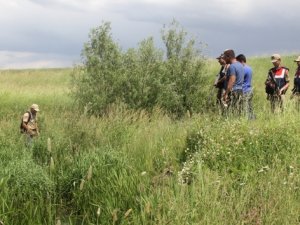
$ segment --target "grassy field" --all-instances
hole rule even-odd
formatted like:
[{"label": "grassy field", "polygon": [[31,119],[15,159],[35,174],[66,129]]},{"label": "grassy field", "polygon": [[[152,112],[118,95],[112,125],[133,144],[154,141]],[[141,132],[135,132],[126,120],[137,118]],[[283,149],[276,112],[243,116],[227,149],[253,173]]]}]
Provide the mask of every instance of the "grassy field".
[{"label": "grassy field", "polygon": [[[288,99],[284,113],[271,115],[264,91],[264,82],[268,70],[272,65],[268,58],[251,58],[248,63],[254,70],[254,108],[257,119],[253,121],[231,118],[225,119],[212,112],[185,117],[179,120],[172,120],[158,109],[151,115],[143,111],[136,112],[126,110],[121,107],[114,108],[106,118],[88,117],[75,109],[69,95],[70,69],[39,70],[0,71],[0,224],[10,225],[69,224],[179,224],[300,224],[300,169],[299,165],[300,159],[298,151],[300,145],[299,114],[295,109],[293,101]],[[23,138],[19,132],[20,117],[33,102],[40,105],[39,119],[41,135],[31,150],[25,147]],[[291,81],[297,65],[293,62],[294,56],[283,57],[283,65],[290,67]],[[212,82],[219,68],[217,62],[211,62],[207,65]],[[207,87],[207,100],[210,101],[211,87]]]}]

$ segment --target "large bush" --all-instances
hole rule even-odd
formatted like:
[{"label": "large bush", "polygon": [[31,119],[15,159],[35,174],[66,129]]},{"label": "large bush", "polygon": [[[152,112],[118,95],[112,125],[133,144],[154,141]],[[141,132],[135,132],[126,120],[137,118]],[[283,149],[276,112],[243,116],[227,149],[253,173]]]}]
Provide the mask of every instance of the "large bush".
[{"label": "large bush", "polygon": [[110,32],[110,27],[109,23],[104,23],[103,25],[91,31],[89,36],[90,40],[85,44],[82,52],[83,66],[80,66],[75,69],[73,74],[75,79],[73,85],[73,94],[81,107],[86,107],[91,114],[103,113],[108,105],[116,101],[120,94],[118,93],[120,89],[122,61],[121,60],[121,52],[119,47],[112,39]]},{"label": "large bush", "polygon": [[85,109],[87,113],[95,115],[101,115],[107,113],[111,105],[122,103],[127,107],[133,109],[144,109],[151,111],[154,107],[158,107],[166,111],[179,116],[183,115],[187,110],[192,111],[192,110],[199,111],[201,107],[202,86],[205,86],[204,67],[204,59],[199,48],[197,48],[195,40],[188,38],[187,34],[179,25],[175,20],[169,26],[165,26],[162,31],[162,39],[166,49],[166,53],[162,50],[155,47],[153,38],[149,38],[139,43],[137,49],[130,48],[126,51],[122,51],[118,44],[112,39],[110,23],[104,23],[99,27],[92,30],[89,36],[89,40],[84,46],[82,53],[83,65],[76,67],[73,72],[72,93],[81,109]]}]

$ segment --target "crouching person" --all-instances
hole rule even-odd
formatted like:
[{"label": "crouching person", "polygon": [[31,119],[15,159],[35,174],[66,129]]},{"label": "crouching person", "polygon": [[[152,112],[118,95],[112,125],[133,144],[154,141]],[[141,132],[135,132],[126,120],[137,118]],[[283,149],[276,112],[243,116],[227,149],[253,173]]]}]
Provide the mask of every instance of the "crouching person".
[{"label": "crouching person", "polygon": [[37,112],[39,112],[39,106],[36,104],[32,104],[29,110],[25,112],[23,116],[22,116],[20,128],[22,133],[25,135],[26,141],[26,145],[30,147],[32,145],[33,139],[33,138],[38,136],[39,135],[39,131],[37,121]]}]

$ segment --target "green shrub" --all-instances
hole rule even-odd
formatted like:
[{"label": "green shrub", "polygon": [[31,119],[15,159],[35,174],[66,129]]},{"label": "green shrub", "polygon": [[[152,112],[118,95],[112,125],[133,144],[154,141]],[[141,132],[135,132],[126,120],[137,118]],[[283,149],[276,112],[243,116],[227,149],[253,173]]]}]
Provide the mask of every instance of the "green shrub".
[{"label": "green shrub", "polygon": [[86,110],[91,114],[103,114],[109,105],[114,102],[117,101],[120,96],[118,93],[120,89],[120,78],[122,65],[120,48],[118,46],[112,39],[110,31],[111,29],[109,23],[104,23],[103,25],[92,30],[89,36],[90,40],[84,46],[82,53],[83,61],[83,65],[74,69],[73,75],[74,79],[73,84],[73,94],[79,105],[82,108],[86,107]]},{"label": "green shrub", "polygon": [[203,104],[204,87],[207,82],[204,70],[205,66],[205,60],[196,44],[195,39],[188,39],[187,34],[179,25],[177,22],[173,21],[169,27],[165,27],[162,32],[162,38],[166,48],[166,55],[162,50],[155,48],[153,38],[149,38],[141,42],[137,49],[130,49],[125,52],[121,51],[120,47],[113,40],[109,23],[104,23],[99,27],[92,30],[90,34],[90,40],[84,46],[82,53],[83,61],[83,65],[74,69],[73,74],[72,92],[74,97],[81,109],[90,114],[97,115],[102,115],[108,113],[111,105],[123,103],[127,107],[131,109],[145,109],[150,111],[156,107],[158,107],[177,116],[181,116],[185,114],[188,109],[189,113],[193,111],[200,112]]},{"label": "green shrub", "polygon": [[[6,184],[4,188],[1,190],[1,194],[3,203],[2,213],[6,211],[7,224],[30,224],[40,222],[37,224],[47,224],[51,219],[52,215],[48,213],[52,210],[51,200],[54,195],[54,184],[47,172],[44,171],[43,168],[37,165],[30,159],[24,159],[22,160],[11,161],[0,173],[0,177],[3,177]],[[44,215],[48,215],[50,217],[44,217]]]},{"label": "green shrub", "polygon": [[189,170],[190,174],[196,173],[199,164],[204,166],[213,171],[223,174],[229,174],[236,179],[243,179],[253,173],[256,173],[260,170],[264,171],[273,167],[284,166],[286,161],[291,161],[294,154],[300,143],[298,139],[290,139],[286,134],[295,132],[293,126],[288,129],[278,129],[279,123],[274,127],[268,127],[254,130],[250,127],[245,126],[241,121],[236,121],[232,120],[230,125],[225,122],[217,121],[219,122],[209,127],[205,126],[199,129],[189,132],[186,139],[186,146],[181,156],[181,161],[183,164],[183,170]]},{"label": "green shrub", "polygon": [[203,105],[203,97],[206,95],[202,88],[208,84],[205,72],[205,61],[200,50],[196,45],[196,40],[192,38],[188,39],[187,32],[182,29],[177,21],[173,21],[169,27],[165,27],[162,31],[162,39],[166,48],[166,55],[167,59],[164,62],[164,75],[162,78],[164,87],[158,101],[161,106],[169,111],[181,116],[186,113],[187,110],[192,113],[193,111],[200,112]]}]

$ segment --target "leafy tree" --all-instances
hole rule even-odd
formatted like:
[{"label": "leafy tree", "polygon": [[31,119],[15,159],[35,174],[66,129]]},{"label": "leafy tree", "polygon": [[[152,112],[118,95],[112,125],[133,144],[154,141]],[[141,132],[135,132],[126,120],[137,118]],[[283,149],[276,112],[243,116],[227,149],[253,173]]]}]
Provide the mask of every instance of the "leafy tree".
[{"label": "leafy tree", "polygon": [[91,114],[96,114],[96,115],[104,113],[108,105],[115,102],[119,96],[115,93],[120,91],[120,82],[119,76],[122,70],[122,56],[120,48],[112,39],[110,23],[105,23],[101,24],[103,25],[92,30],[89,36],[89,41],[84,46],[82,53],[83,65],[75,68],[73,75],[73,95],[81,107],[85,107],[86,111]]},{"label": "leafy tree", "polygon": [[205,61],[200,51],[196,46],[196,41],[192,38],[188,40],[187,32],[182,29],[178,22],[174,20],[169,27],[165,27],[162,31],[162,39],[164,42],[166,49],[165,74],[164,83],[166,83],[166,87],[160,101],[163,106],[179,116],[183,114],[188,110],[191,112],[194,110],[199,112],[201,108],[200,100],[205,94],[200,88],[206,84],[206,80],[204,66]]},{"label": "leafy tree", "polygon": [[153,38],[148,38],[140,43],[137,50],[130,49],[124,56],[124,75],[125,73],[127,78],[124,84],[124,100],[131,108],[140,109],[138,108],[151,109],[157,105],[157,101],[158,95],[161,91],[162,88],[161,77],[163,77],[163,52],[155,48]]},{"label": "leafy tree", "polygon": [[73,86],[72,93],[81,108],[85,108],[86,112],[95,115],[101,115],[106,113],[112,104],[117,104],[121,103],[132,109],[146,109],[150,111],[157,106],[177,116],[182,116],[188,109],[191,113],[194,110],[199,111],[201,107],[198,100],[202,96],[201,86],[205,85],[204,68],[204,59],[200,51],[196,47],[196,43],[194,39],[187,39],[187,34],[179,25],[176,21],[173,21],[169,27],[165,27],[162,31],[162,38],[166,47],[166,54],[163,50],[155,48],[153,37],[151,37],[140,42],[137,49],[132,48],[123,53],[120,48],[112,39],[110,23],[104,23],[99,27],[92,30],[89,36],[89,40],[84,46],[82,53],[83,65],[76,67],[73,73]]}]

